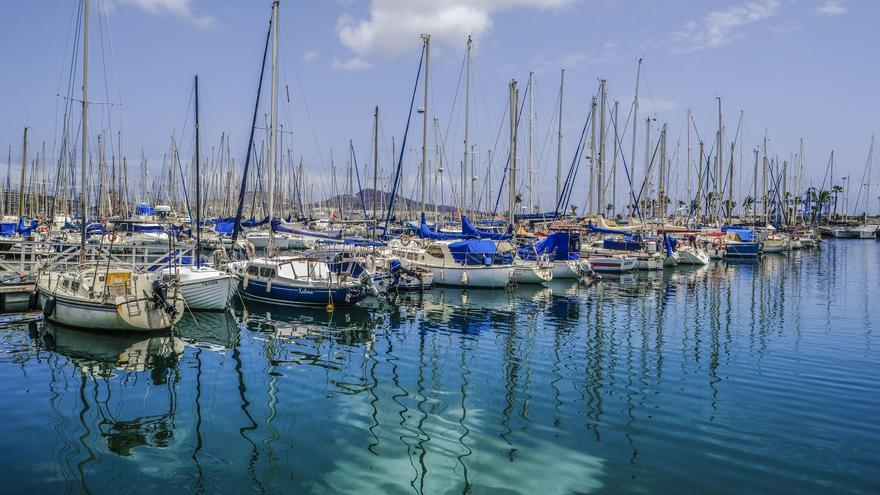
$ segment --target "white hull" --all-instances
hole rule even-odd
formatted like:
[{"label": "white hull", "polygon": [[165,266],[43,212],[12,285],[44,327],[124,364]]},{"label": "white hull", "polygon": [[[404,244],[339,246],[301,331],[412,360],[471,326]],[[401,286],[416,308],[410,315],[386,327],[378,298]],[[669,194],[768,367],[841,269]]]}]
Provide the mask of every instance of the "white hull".
[{"label": "white hull", "polygon": [[236,278],[230,275],[223,274],[223,276],[208,280],[184,281],[181,282],[180,288],[187,306],[193,310],[211,310],[222,311],[228,307],[235,293],[238,282]]},{"label": "white hull", "polygon": [[588,260],[594,271],[601,272],[626,272],[635,269],[637,263],[633,260],[628,258],[620,258],[600,256],[589,256]]},{"label": "white hull", "polygon": [[710,260],[709,254],[700,249],[696,249],[691,247],[683,247],[676,250],[679,258],[679,264],[694,265],[707,265]]},{"label": "white hull", "polygon": [[496,266],[488,267],[476,266],[464,268],[465,267],[437,267],[423,266],[421,267],[433,273],[435,285],[467,288],[465,287],[484,288],[503,288],[510,282],[513,276],[513,266]]},{"label": "white hull", "polygon": [[[137,300],[137,305],[142,308],[140,315],[129,314],[125,303],[117,305],[112,303],[106,304],[95,303],[89,304],[55,295],[56,301],[55,311],[48,318],[51,322],[66,326],[90,329],[105,330],[140,331],[150,331],[170,328],[180,318],[172,319],[163,311],[158,309],[150,310],[142,309],[149,303],[143,299]],[[44,306],[50,294],[40,289],[39,294],[40,307]],[[181,314],[183,309],[182,300],[179,300]]]},{"label": "white hull", "polygon": [[591,269],[589,262],[585,259],[579,259],[581,260],[555,261],[553,264],[552,274],[554,279],[577,279],[581,277],[583,273],[589,273]]},{"label": "white hull", "polygon": [[540,284],[552,280],[553,276],[552,268],[538,265],[534,263],[524,263],[516,266],[515,265],[513,279],[518,284]]}]

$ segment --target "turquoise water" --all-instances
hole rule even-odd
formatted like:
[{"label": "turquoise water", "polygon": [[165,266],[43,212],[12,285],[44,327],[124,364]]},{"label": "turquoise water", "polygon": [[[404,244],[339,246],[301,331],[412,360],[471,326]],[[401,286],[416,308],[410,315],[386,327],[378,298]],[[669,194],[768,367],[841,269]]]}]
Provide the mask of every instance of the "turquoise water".
[{"label": "turquoise water", "polygon": [[4,493],[176,493],[181,491],[283,493],[880,493],[880,349],[876,340],[880,309],[880,242],[828,241],[821,250],[647,275],[609,277],[588,289],[561,283],[509,292],[437,289],[428,295],[332,313],[253,305],[225,314],[188,315],[172,334],[117,336],[54,327],[38,320],[38,315],[6,315],[0,327],[0,462]]}]

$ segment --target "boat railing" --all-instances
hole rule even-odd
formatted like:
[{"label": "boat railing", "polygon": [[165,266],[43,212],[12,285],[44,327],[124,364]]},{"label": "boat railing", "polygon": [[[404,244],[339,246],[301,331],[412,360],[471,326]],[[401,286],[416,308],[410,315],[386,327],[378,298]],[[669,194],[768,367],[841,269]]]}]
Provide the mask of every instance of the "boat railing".
[{"label": "boat railing", "polygon": [[115,245],[111,251],[110,245],[87,245],[82,252],[79,243],[51,242],[36,240],[15,239],[8,247],[0,248],[0,280],[4,281],[35,276],[37,271],[41,269],[49,271],[75,271],[84,268],[102,267],[108,264],[127,266],[136,271],[145,272],[154,271],[174,265],[189,264],[196,254],[194,248],[187,245],[174,247],[167,250],[157,250],[155,246],[128,246],[124,250]]}]

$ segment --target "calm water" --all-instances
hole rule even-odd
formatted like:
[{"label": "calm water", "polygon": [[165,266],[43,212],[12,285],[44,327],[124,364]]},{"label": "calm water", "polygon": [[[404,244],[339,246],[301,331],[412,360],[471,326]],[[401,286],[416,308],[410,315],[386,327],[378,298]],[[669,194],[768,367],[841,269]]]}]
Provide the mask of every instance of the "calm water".
[{"label": "calm water", "polygon": [[437,290],[423,297],[332,313],[252,305],[224,314],[188,315],[173,334],[124,336],[79,332],[8,314],[0,328],[0,467],[4,493],[175,493],[179,491],[297,493],[856,493],[880,493],[880,342],[880,242],[829,241],[818,251],[648,275],[611,277],[587,289],[564,284],[506,292]]}]

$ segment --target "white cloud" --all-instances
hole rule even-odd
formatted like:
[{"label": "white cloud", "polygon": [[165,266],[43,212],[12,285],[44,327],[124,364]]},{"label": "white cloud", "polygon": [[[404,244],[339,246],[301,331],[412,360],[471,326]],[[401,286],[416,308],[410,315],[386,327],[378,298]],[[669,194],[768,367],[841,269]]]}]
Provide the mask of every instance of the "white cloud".
[{"label": "white cloud", "polygon": [[816,9],[819,14],[830,16],[836,16],[841,15],[847,12],[847,8],[843,0],[828,0]]},{"label": "white cloud", "polygon": [[432,41],[463,44],[468,35],[478,36],[493,26],[492,14],[517,7],[527,7],[541,9],[550,9],[565,6],[577,0],[371,0],[369,19],[356,19],[349,15],[342,15],[338,22],[338,33],[340,41],[360,57],[390,57],[418,46],[420,33],[432,34]]},{"label": "white cloud", "polygon": [[303,55],[303,60],[308,63],[312,62],[318,59],[320,55],[319,51],[314,50],[310,50]]},{"label": "white cloud", "polygon": [[154,15],[169,14],[203,29],[213,26],[216,20],[213,16],[196,14],[193,9],[193,0],[113,0],[117,3],[124,5],[132,5],[138,7],[147,12]]},{"label": "white cloud", "polygon": [[331,69],[338,70],[355,71],[368,69],[372,67],[372,64],[360,57],[353,57],[346,60],[334,59],[331,65]]},{"label": "white cloud", "polygon": [[742,5],[723,10],[711,12],[698,22],[694,21],[687,22],[680,31],[673,34],[673,38],[678,42],[681,50],[692,51],[721,46],[741,36],[741,30],[747,26],[774,16],[777,12],[781,4],[780,0],[755,0]]}]

